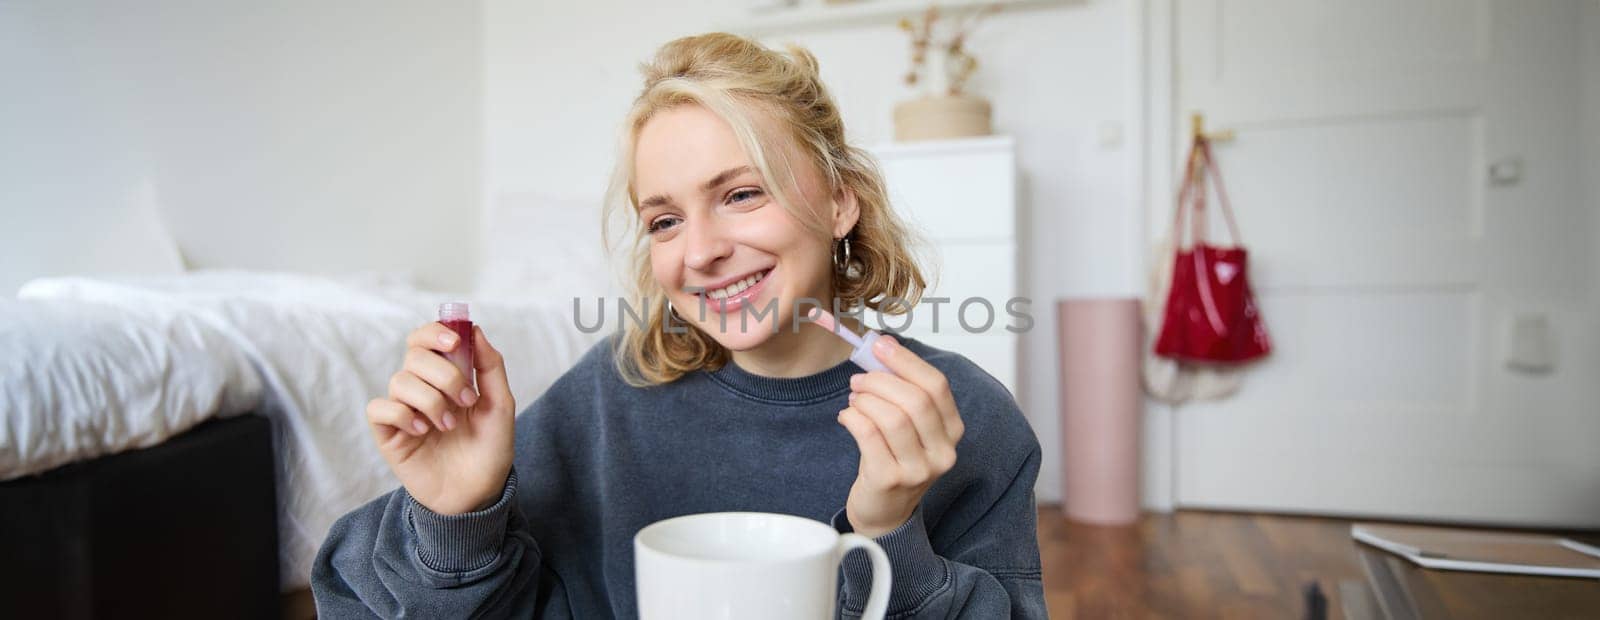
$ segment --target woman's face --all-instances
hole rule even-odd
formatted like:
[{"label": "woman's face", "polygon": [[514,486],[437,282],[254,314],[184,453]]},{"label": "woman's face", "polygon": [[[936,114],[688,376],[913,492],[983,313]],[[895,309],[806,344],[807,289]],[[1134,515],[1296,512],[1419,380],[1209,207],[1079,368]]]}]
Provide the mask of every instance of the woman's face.
[{"label": "woman's face", "polygon": [[[681,318],[706,332],[731,351],[746,351],[768,341],[776,330],[789,331],[796,302],[807,297],[829,306],[831,293],[831,240],[815,233],[779,204],[726,122],[700,105],[682,105],[657,113],[640,129],[635,148],[635,183],[641,221],[647,232],[652,272]],[[800,185],[790,190],[797,211],[825,219],[837,238],[855,224],[855,203],[847,191],[832,199],[817,170],[789,144],[768,145],[770,159],[787,155]]]}]

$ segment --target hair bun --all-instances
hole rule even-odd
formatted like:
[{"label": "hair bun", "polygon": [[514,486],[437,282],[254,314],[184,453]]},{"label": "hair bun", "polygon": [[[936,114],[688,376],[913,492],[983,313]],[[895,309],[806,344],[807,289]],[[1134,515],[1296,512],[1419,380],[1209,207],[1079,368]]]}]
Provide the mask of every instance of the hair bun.
[{"label": "hair bun", "polygon": [[809,76],[813,78],[820,78],[820,70],[818,61],[813,53],[807,49],[797,45],[791,44],[786,47],[792,61],[797,65]]},{"label": "hair bun", "polygon": [[749,73],[750,68],[764,66],[775,68],[787,64],[804,78],[820,80],[819,62],[810,51],[800,46],[792,44],[786,46],[787,54],[780,54],[756,41],[742,36],[723,32],[717,32],[679,38],[664,44],[650,62],[640,65],[647,89],[656,83],[669,78],[712,79],[740,73]]},{"label": "hair bun", "polygon": [[765,50],[756,42],[730,33],[716,32],[673,39],[659,48],[651,61],[640,66],[647,86],[668,78],[710,78],[729,71],[731,66],[736,66],[762,54]]}]

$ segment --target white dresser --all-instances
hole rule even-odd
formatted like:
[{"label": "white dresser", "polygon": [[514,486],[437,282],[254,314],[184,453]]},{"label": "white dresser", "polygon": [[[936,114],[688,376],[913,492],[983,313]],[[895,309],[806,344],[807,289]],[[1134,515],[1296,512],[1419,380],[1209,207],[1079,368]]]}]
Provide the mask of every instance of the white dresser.
[{"label": "white dresser", "polygon": [[[927,246],[919,249],[931,285],[926,297],[950,299],[938,305],[936,325],[933,306],[926,300],[916,308],[904,333],[935,346],[962,354],[977,363],[1016,394],[1019,335],[1005,327],[1028,328],[1027,321],[1007,312],[1007,304],[1019,294],[1015,149],[1013,139],[1007,136],[989,137],[887,145],[871,149],[882,165],[893,206],[922,236]],[[881,319],[892,329],[905,323],[904,316]],[[1040,310],[1024,303],[1013,309],[1031,316]],[[990,316],[983,303],[993,308],[991,326],[981,329]],[[976,334],[963,327],[957,316],[963,316]],[[878,327],[878,317],[868,317],[868,326]]]}]

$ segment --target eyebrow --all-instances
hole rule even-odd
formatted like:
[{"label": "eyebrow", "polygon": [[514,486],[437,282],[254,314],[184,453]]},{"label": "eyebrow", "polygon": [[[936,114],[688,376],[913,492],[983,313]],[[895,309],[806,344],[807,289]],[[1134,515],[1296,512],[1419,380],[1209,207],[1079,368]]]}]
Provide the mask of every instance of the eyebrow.
[{"label": "eyebrow", "polygon": [[[701,185],[702,191],[708,192],[725,183],[743,174],[751,172],[752,168],[746,165],[732,168],[722,171]],[[639,208],[642,209],[671,204],[671,199],[665,195],[659,194],[645,199],[639,203]]]}]

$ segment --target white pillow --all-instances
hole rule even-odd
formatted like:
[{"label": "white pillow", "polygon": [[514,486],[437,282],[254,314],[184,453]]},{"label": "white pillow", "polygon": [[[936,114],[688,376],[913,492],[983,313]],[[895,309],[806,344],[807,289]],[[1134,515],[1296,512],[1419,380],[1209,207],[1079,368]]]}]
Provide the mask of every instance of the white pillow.
[{"label": "white pillow", "polygon": [[25,282],[38,277],[73,275],[149,274],[170,275],[183,273],[186,267],[178,246],[161,213],[153,182],[145,179],[123,190],[99,179],[78,182],[44,183],[38,188],[24,187],[0,208],[10,232],[0,247],[0,296],[11,297]]}]

